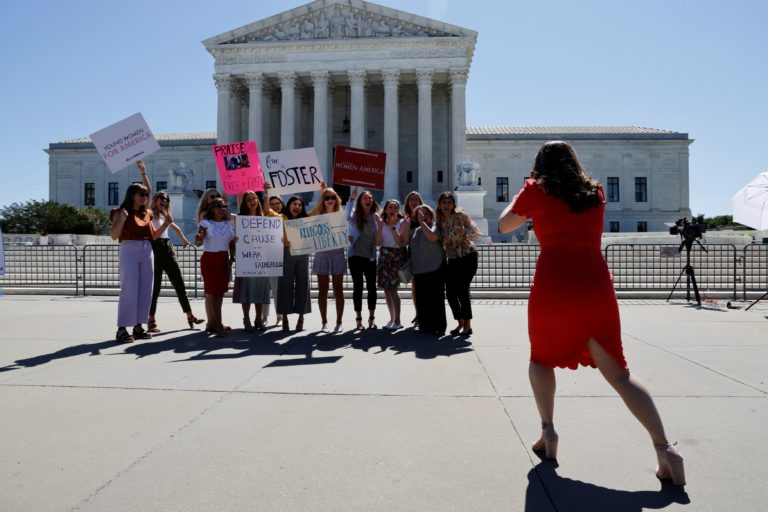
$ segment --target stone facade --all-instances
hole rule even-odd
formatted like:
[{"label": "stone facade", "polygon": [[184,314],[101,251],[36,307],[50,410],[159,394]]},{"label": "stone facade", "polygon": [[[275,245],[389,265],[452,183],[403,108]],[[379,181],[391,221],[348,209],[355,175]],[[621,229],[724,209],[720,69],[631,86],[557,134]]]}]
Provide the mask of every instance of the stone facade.
[{"label": "stone facade", "polygon": [[[692,142],[686,134],[638,127],[466,128],[465,90],[477,37],[477,32],[359,0],[320,0],[202,41],[215,60],[213,77],[218,96],[217,133],[156,135],[162,150],[146,159],[153,188],[161,181],[170,184],[182,166],[189,175],[187,189],[202,190],[218,179],[210,148],[211,144],[253,139],[261,150],[270,151],[314,146],[327,182],[332,183],[333,148],[340,144],[387,152],[387,169],[384,192],[376,196],[402,198],[413,189],[432,201],[442,191],[456,189],[456,166],[467,158],[481,165],[485,215],[494,241],[498,214],[522,184],[538,148],[545,140],[562,139],[573,142],[586,167],[611,189],[613,201],[609,202],[605,229],[627,231],[665,229],[662,224],[690,214],[688,203],[688,145]],[[50,144],[50,198],[82,207],[89,202],[103,208],[115,207],[115,190],[121,195],[138,174],[125,170],[113,175],[107,171],[88,138]]]}]

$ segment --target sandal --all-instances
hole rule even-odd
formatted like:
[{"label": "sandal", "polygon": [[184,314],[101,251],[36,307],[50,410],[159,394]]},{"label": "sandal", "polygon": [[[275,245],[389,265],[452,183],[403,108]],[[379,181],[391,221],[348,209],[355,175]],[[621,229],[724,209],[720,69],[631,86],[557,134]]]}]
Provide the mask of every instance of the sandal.
[{"label": "sandal", "polygon": [[[247,332],[253,332],[253,330],[254,330],[249,317],[245,317],[243,318],[243,322],[244,330]],[[257,326],[258,324],[258,319],[257,321]]]},{"label": "sandal", "polygon": [[369,330],[373,330],[377,329],[377,327],[374,321],[375,319],[375,317],[374,316],[370,316],[368,320],[369,326],[368,324],[368,328]]},{"label": "sandal", "polygon": [[362,322],[362,316],[358,316],[356,319],[356,330],[361,331],[365,330],[365,329]]},{"label": "sandal", "polygon": [[193,329],[193,325],[202,323],[205,321],[202,319],[198,319],[194,315],[190,316],[187,316],[187,320],[190,329]]},{"label": "sandal", "polygon": [[115,340],[119,343],[131,343],[135,341],[134,337],[129,333],[125,327],[121,327],[117,330]]},{"label": "sandal", "polygon": [[162,331],[157,327],[157,324],[155,320],[150,320],[148,323],[148,332],[153,333],[157,333]]}]

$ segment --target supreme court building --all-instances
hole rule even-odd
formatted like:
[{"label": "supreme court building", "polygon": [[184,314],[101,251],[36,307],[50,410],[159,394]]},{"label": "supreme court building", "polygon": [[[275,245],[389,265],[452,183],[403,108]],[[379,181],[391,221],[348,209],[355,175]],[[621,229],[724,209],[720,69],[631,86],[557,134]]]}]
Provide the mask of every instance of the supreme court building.
[{"label": "supreme court building", "polygon": [[[153,186],[166,189],[175,176],[185,175],[185,186],[199,191],[217,184],[217,174],[210,145],[252,139],[263,152],[314,146],[327,182],[332,183],[333,148],[338,144],[387,152],[384,198],[402,198],[413,189],[432,202],[440,192],[456,188],[456,166],[466,159],[481,164],[481,185],[488,191],[483,208],[494,240],[497,217],[527,177],[536,151],[545,140],[563,139],[573,143],[588,171],[605,185],[608,201],[605,231],[664,230],[663,223],[690,215],[688,195],[688,146],[692,141],[686,133],[632,126],[572,127],[466,127],[465,93],[477,36],[475,31],[359,0],[319,0],[202,41],[215,60],[213,78],[218,96],[217,133],[155,134],[162,149],[146,159]],[[111,176],[87,137],[50,144],[50,199],[79,206],[88,204],[108,208],[120,203],[123,193],[135,176],[126,170]],[[512,97],[487,101],[515,101]]]}]

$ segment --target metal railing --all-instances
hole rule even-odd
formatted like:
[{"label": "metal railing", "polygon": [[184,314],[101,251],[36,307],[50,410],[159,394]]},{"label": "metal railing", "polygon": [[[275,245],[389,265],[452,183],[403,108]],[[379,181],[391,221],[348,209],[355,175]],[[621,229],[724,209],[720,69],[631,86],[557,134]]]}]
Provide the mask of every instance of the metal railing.
[{"label": "metal railing", "polygon": [[[5,244],[6,276],[0,276],[0,287],[53,289],[56,293],[93,294],[98,290],[119,289],[118,244],[89,244],[81,247],[71,246],[38,246],[22,244]],[[749,245],[739,252],[734,245],[720,244],[705,244],[706,252],[695,246],[691,253],[691,261],[700,290],[704,293],[711,292],[727,293],[735,298],[740,289],[746,300],[748,292],[763,292],[768,290],[768,245]],[[670,291],[686,263],[685,250],[681,255],[674,244],[615,244],[604,247],[604,256],[613,275],[616,291]],[[514,244],[497,244],[479,247],[479,268],[471,287],[475,290],[529,290],[540,250],[538,245]],[[177,247],[176,252],[189,296],[199,297],[202,293],[202,279],[199,272],[199,259],[203,252],[197,248],[182,249]],[[344,289],[352,289],[351,277],[348,272],[344,278]],[[687,286],[684,272],[677,289],[682,292]],[[311,274],[310,287],[317,289],[317,276]],[[171,290],[170,284],[164,275],[163,288]]]}]

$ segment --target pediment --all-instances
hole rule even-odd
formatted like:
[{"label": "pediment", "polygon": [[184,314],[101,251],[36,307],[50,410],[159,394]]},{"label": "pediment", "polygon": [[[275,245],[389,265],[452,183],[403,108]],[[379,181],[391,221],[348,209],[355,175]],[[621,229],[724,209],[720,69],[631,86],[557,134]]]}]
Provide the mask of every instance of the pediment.
[{"label": "pediment", "polygon": [[209,48],[222,45],[278,42],[386,38],[422,38],[439,37],[476,38],[476,32],[460,27],[360,0],[319,0],[244,26],[204,41],[204,45]]}]

